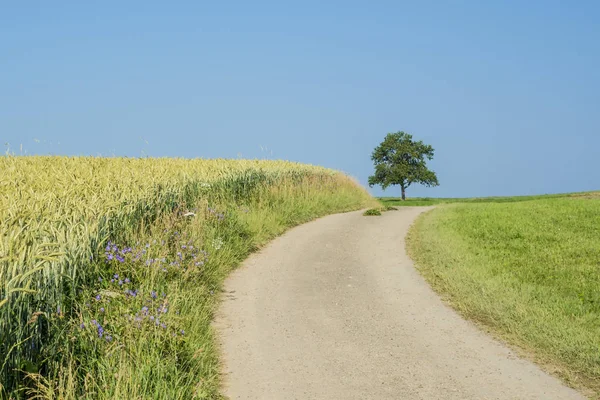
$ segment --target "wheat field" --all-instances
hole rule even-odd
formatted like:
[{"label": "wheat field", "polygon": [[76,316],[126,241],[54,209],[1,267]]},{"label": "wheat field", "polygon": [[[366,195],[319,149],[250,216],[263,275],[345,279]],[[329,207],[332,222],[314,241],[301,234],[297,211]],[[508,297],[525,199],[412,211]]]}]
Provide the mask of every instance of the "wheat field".
[{"label": "wheat field", "polygon": [[210,325],[221,282],[227,274],[252,251],[288,227],[328,213],[362,208],[375,202],[362,187],[346,175],[324,168],[284,161],[205,159],[65,157],[44,156],[20,157],[0,157],[0,398],[218,398],[218,356]]}]

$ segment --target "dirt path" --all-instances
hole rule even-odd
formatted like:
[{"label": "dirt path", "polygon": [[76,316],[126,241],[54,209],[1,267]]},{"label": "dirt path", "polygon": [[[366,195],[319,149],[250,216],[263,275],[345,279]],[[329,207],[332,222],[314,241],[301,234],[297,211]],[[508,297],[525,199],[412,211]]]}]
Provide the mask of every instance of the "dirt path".
[{"label": "dirt path", "polygon": [[582,399],[584,398],[529,362],[519,359],[510,351],[461,318],[439,299],[415,270],[404,249],[404,238],[411,223],[426,208],[406,208],[376,217],[364,217],[358,212],[330,216],[293,229],[253,256],[227,280],[223,303],[215,325],[221,335],[224,366],[224,393],[232,399],[288,400],[329,399],[335,400],[370,399]]}]

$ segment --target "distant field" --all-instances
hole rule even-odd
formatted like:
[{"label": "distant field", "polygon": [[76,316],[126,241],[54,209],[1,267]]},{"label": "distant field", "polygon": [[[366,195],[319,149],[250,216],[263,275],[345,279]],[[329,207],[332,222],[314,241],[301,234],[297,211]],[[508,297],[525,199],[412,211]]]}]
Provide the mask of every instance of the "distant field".
[{"label": "distant field", "polygon": [[479,322],[506,340],[522,349],[534,359],[575,387],[585,387],[592,390],[592,396],[600,397],[600,197],[597,192],[550,196],[473,199],[443,199],[438,203],[433,199],[427,204],[462,202],[437,208],[418,219],[409,234],[407,247],[422,274],[451,305],[465,316]]},{"label": "distant field", "polygon": [[487,197],[463,198],[436,198],[424,197],[408,198],[403,202],[401,198],[385,197],[378,198],[382,202],[384,206],[426,206],[442,204],[459,203],[497,203],[518,202],[535,200],[570,197],[600,197],[600,192],[580,192],[582,193],[558,194],[551,194],[528,196]]}]

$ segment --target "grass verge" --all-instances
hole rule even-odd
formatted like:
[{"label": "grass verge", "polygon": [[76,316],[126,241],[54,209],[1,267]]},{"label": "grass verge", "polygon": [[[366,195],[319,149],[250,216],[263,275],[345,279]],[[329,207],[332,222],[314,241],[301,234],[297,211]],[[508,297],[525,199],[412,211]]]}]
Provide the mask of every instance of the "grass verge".
[{"label": "grass verge", "polygon": [[600,396],[600,201],[597,196],[570,196],[566,198],[554,198],[521,202],[452,205],[435,209],[421,216],[410,230],[407,243],[409,253],[426,279],[456,309],[465,316],[478,322],[503,339],[523,350],[532,359],[559,376],[572,386],[584,390],[595,398]]}]

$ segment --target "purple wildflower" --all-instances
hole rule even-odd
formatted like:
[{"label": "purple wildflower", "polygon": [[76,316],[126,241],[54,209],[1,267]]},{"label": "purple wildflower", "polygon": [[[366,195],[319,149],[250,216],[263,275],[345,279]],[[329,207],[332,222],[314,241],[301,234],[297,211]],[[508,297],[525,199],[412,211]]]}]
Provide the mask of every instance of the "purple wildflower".
[{"label": "purple wildflower", "polygon": [[124,283],[128,284],[129,282],[130,284],[130,279],[129,278],[125,278],[124,281]]},{"label": "purple wildflower", "polygon": [[185,332],[183,329],[180,331],[181,335],[184,335],[185,333]]},{"label": "purple wildflower", "polygon": [[80,324],[80,328],[83,329],[85,328],[85,324],[83,322]]},{"label": "purple wildflower", "polygon": [[99,294],[95,296],[95,300],[98,301],[102,300],[101,299],[101,295]]},{"label": "purple wildflower", "polygon": [[105,311],[104,307],[102,307],[98,310],[102,313],[106,312]]},{"label": "purple wildflower", "polygon": [[166,328],[166,324],[164,323],[162,323],[160,324],[163,329]]},{"label": "purple wildflower", "polygon": [[122,286],[123,285],[123,281],[121,280],[118,281],[119,286]]},{"label": "purple wildflower", "polygon": [[108,253],[110,254],[107,254],[107,260],[109,260],[109,261],[113,260],[114,256],[112,253]]},{"label": "purple wildflower", "polygon": [[154,299],[158,298],[157,297],[157,293],[154,291],[151,292],[151,297]]},{"label": "purple wildflower", "polygon": [[109,342],[112,341],[112,336],[110,335],[106,335],[105,339]]}]

